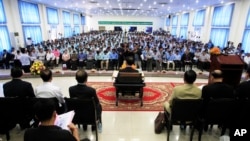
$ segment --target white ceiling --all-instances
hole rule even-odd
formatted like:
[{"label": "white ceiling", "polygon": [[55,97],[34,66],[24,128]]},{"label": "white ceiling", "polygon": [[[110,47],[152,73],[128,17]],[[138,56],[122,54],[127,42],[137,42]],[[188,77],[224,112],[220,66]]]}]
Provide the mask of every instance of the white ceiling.
[{"label": "white ceiling", "polygon": [[28,0],[35,2],[55,7],[77,11],[84,14],[93,16],[98,15],[100,16],[105,15],[110,16],[108,15],[119,16],[151,16],[155,17],[158,16],[160,17],[169,15],[175,13],[190,11],[204,8],[208,6],[215,5],[219,5],[237,1],[243,1],[241,0]]}]

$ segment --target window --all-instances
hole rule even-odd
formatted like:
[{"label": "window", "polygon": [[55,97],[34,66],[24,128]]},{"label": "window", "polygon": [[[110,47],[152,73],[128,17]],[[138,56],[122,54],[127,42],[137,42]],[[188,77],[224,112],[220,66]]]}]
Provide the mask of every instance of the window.
[{"label": "window", "polygon": [[64,37],[67,37],[65,38],[70,37],[72,36],[71,27],[72,26],[64,26]]},{"label": "window", "polygon": [[1,53],[4,49],[9,50],[10,50],[11,46],[10,42],[8,29],[6,25],[7,22],[6,19],[4,7],[2,0],[0,0],[0,51]]},{"label": "window", "polygon": [[180,32],[180,37],[182,37],[182,39],[186,39],[187,37],[187,33],[189,18],[189,13],[184,13],[186,14],[182,14],[181,22],[180,25],[181,25]]},{"label": "window", "polygon": [[166,18],[166,26],[170,26],[171,16],[170,16]]},{"label": "window", "polygon": [[58,12],[57,9],[49,8],[47,6],[46,10],[47,12],[47,16],[48,24],[59,24],[58,16]]},{"label": "window", "polygon": [[74,18],[73,22],[74,20],[74,25],[80,25],[80,21],[79,16],[78,14],[74,14],[73,18]]},{"label": "window", "polygon": [[80,34],[80,27],[78,26],[74,26],[74,33],[75,35]]},{"label": "window", "polygon": [[250,8],[248,14],[247,19],[245,31],[243,37],[242,45],[242,49],[243,49],[245,53],[250,53],[250,45],[249,47],[250,43]]},{"label": "window", "polygon": [[4,8],[2,1],[3,0],[0,0],[0,24],[6,24],[6,20]]},{"label": "window", "polygon": [[25,39],[30,38],[32,39],[34,45],[35,44],[40,43],[42,40],[42,34],[40,26],[23,26],[24,37]]},{"label": "window", "polygon": [[71,17],[70,12],[63,11],[63,24],[66,25],[71,25]]},{"label": "window", "polygon": [[81,16],[81,24],[83,25],[87,24],[85,23],[86,21],[85,20],[85,16]]},{"label": "window", "polygon": [[212,21],[212,27],[211,31],[210,38],[214,45],[220,47],[222,50],[227,44],[229,34],[229,32],[231,21],[232,13],[233,15],[234,4],[230,4],[230,5],[219,6],[214,8],[213,16]]},{"label": "window", "polygon": [[178,15],[174,15],[176,16],[173,16],[172,23],[172,27],[171,34],[174,36],[176,36],[177,32],[178,19]]},{"label": "window", "polygon": [[40,19],[38,5],[36,4],[31,3],[19,0],[19,10],[21,18],[21,20],[23,24],[40,24]]},{"label": "window", "polygon": [[205,15],[206,10],[198,10],[200,11],[196,11],[195,16],[193,22],[193,26],[197,27],[198,26],[203,26],[204,25]]},{"label": "window", "polygon": [[31,38],[31,39],[33,42],[33,44],[36,44],[41,42],[42,40],[42,33],[40,25],[40,20],[39,9],[37,4],[31,3],[24,1],[20,0],[18,1],[19,7],[20,15],[22,23],[23,32],[24,36],[24,39],[26,42],[27,38]]},{"label": "window", "polygon": [[1,53],[4,49],[9,50],[11,49],[10,41],[9,37],[9,33],[7,27],[8,26],[2,26],[1,24],[0,29],[0,51]]}]

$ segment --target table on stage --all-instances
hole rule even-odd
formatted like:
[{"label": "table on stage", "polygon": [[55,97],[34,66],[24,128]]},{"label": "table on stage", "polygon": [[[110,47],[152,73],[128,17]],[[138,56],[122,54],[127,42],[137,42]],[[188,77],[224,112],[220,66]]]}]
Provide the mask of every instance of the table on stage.
[{"label": "table on stage", "polygon": [[[112,74],[112,79],[115,79],[118,75],[119,71],[118,70],[114,70]],[[141,73],[143,79],[144,79],[144,75],[143,71],[139,70],[138,69],[139,73]]]}]

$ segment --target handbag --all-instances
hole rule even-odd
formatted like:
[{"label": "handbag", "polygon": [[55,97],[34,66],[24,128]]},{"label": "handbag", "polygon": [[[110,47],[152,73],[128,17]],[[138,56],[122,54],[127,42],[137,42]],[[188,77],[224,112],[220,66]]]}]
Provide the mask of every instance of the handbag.
[{"label": "handbag", "polygon": [[156,134],[160,134],[164,128],[165,124],[165,117],[163,112],[159,112],[154,122],[154,129]]}]

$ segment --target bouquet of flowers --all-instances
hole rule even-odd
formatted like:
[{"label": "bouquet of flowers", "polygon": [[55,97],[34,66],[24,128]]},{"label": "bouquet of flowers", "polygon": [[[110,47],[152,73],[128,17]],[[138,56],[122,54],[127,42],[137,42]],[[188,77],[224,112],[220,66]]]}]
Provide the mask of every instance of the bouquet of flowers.
[{"label": "bouquet of flowers", "polygon": [[42,70],[45,70],[45,67],[42,61],[34,61],[34,62],[30,68],[31,73],[35,75],[39,75]]},{"label": "bouquet of flowers", "polygon": [[214,48],[210,49],[210,54],[213,55],[217,55],[221,54],[220,48],[216,47],[212,47]]}]

